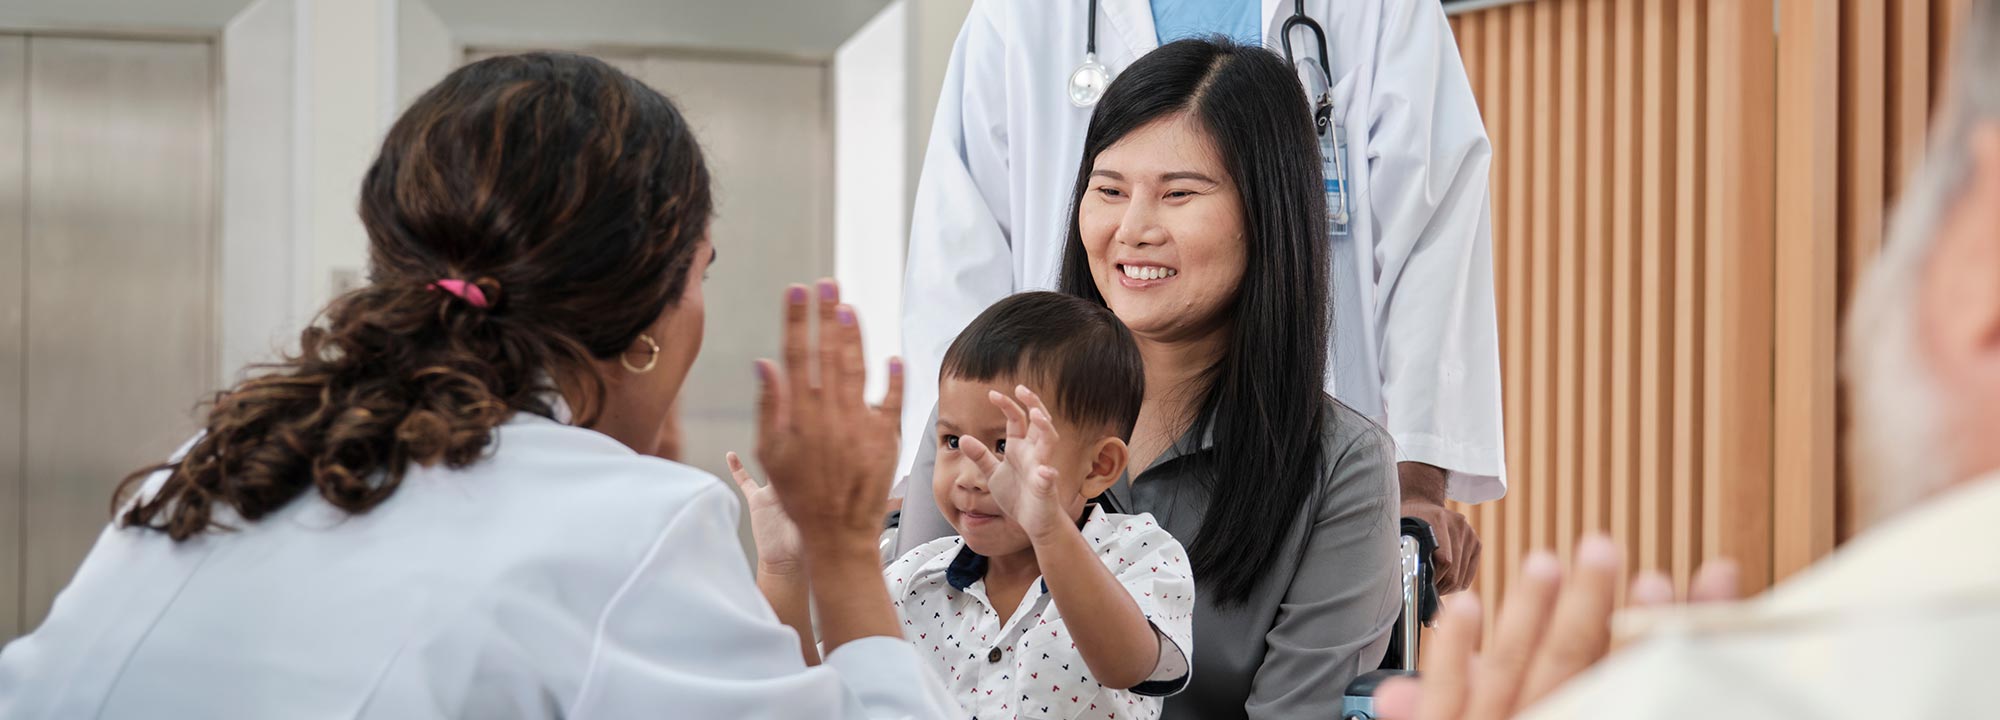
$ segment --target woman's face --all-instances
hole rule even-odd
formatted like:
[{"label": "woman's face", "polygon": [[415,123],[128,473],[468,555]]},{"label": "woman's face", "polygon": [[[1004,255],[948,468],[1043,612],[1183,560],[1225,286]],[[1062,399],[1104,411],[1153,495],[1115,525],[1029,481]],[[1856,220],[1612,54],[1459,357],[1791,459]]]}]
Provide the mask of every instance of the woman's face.
[{"label": "woman's face", "polygon": [[1132,132],[1096,156],[1076,217],[1093,280],[1112,311],[1140,337],[1158,342],[1202,338],[1222,328],[1241,283],[1247,262],[1244,210],[1240,194],[1210,136],[1189,113],[1162,118]]},{"label": "woman's face", "polygon": [[[620,358],[599,362],[599,375],[608,381],[607,403],[595,427],[642,453],[654,452],[661,429],[701,347],[705,325],[703,280],[716,255],[706,238],[697,246],[680,299],[666,309],[644,333],[660,346],[656,357],[645,340],[635,339]],[[644,372],[633,372],[624,366],[645,368],[651,360],[652,366]]]},{"label": "woman's face", "polygon": [[[713,264],[716,254],[710,242],[704,237],[694,251],[694,259],[688,268],[681,297],[664,311],[649,333],[661,346],[658,363],[652,375],[657,376],[655,390],[670,402],[678,393],[701,347],[705,328],[705,303],[703,287],[709,267]],[[651,352],[642,342],[632,350],[634,364],[643,366],[646,358],[639,351]]]}]

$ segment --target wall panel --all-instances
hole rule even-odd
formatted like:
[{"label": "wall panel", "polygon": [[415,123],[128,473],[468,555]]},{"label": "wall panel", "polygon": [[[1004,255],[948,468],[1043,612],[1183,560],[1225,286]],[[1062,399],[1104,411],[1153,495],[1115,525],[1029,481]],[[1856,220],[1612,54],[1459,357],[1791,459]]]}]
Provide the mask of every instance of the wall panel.
[{"label": "wall panel", "polygon": [[1606,531],[1627,548],[1629,566],[1668,570],[1683,587],[1702,560],[1724,555],[1739,559],[1748,589],[1764,588],[1828,552],[1850,529],[1839,522],[1837,311],[1879,249],[1890,201],[1924,151],[1955,24],[1964,16],[1963,0],[1535,0],[1460,13],[1452,21],[1493,146],[1494,237],[1510,496],[1467,511],[1487,544],[1478,591],[1498,597],[1528,551],[1544,547],[1567,555],[1579,533]]},{"label": "wall panel", "polygon": [[27,110],[27,44],[24,36],[0,36],[0,643],[23,632],[21,569],[25,553],[23,480],[25,473],[23,436],[25,424],[24,300],[27,277],[25,265]]},{"label": "wall panel", "polygon": [[109,519],[112,491],[120,479],[141,467],[163,461],[199,427],[198,412],[214,379],[214,99],[213,48],[209,43],[32,36],[28,40],[28,110],[25,353],[25,428],[24,518],[23,628],[37,626]]}]

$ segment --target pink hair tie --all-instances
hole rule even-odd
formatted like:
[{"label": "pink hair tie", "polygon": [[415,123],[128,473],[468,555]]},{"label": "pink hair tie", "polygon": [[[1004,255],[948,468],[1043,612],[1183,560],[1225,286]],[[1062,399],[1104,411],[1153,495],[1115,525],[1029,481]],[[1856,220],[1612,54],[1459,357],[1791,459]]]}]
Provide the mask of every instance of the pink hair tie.
[{"label": "pink hair tie", "polygon": [[483,309],[488,308],[488,300],[478,285],[463,280],[453,279],[440,279],[429,285],[428,289],[440,289],[464,300],[475,307]]}]

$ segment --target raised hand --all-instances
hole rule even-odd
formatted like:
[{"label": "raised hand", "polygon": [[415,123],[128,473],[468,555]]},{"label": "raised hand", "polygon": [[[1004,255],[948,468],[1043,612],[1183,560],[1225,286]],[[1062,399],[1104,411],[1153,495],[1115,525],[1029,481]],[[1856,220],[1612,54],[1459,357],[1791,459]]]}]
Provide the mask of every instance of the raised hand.
[{"label": "raised hand", "polygon": [[818,283],[817,343],[813,342],[807,289],[796,285],[787,289],[784,317],[782,366],[769,360],[758,360],[757,371],[763,382],[759,400],[757,453],[784,509],[806,538],[816,541],[833,537],[873,544],[881,529],[883,507],[894,473],[897,458],[902,391],[901,363],[891,360],[888,396],[880,406],[870,407],[863,398],[865,372],[859,323],[851,307],[839,303],[839,289],[830,279]]},{"label": "raised hand", "polygon": [[768,574],[791,575],[802,571],[802,542],[798,528],[786,514],[775,490],[759,484],[744,466],[735,451],[726,454],[727,464],[733,478],[745,496],[758,555],[759,571]]},{"label": "raised hand", "polygon": [[[1503,720],[1555,692],[1564,683],[1602,659],[1610,649],[1614,593],[1622,565],[1622,554],[1608,538],[1592,537],[1580,544],[1574,566],[1566,576],[1553,554],[1535,553],[1523,564],[1521,576],[1509,582],[1507,599],[1484,653],[1477,652],[1484,615],[1478,598],[1470,592],[1448,597],[1435,634],[1425,642],[1421,681],[1402,679],[1386,682],[1376,695],[1379,717],[1406,720]],[[1705,565],[1693,584],[1692,602],[1729,601],[1735,595],[1736,573],[1733,563],[1721,559]],[[1655,606],[1673,602],[1673,589],[1661,576],[1649,573],[1636,580],[1630,593],[1635,606]]]},{"label": "raised hand", "polygon": [[960,448],[985,476],[988,489],[1002,513],[1019,524],[1032,540],[1043,540],[1067,528],[1076,528],[1067,506],[1075,497],[1077,490],[1060,482],[1058,470],[1043,463],[1048,451],[1060,438],[1048,410],[1039,396],[1024,386],[1016,386],[1014,399],[996,391],[989,393],[989,400],[1007,416],[1006,451],[1004,458],[994,453],[976,438],[962,437]]}]

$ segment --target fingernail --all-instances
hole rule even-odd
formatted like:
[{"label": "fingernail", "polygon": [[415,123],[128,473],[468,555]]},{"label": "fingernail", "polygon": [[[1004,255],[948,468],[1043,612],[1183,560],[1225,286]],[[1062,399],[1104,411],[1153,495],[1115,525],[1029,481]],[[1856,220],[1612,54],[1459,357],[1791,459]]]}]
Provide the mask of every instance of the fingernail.
[{"label": "fingernail", "polygon": [[830,301],[836,297],[836,284],[830,281],[822,281],[818,284],[820,299]]},{"label": "fingernail", "polygon": [[797,285],[793,285],[788,288],[787,297],[790,303],[795,305],[804,303],[807,298],[807,292],[805,288]]},{"label": "fingernail", "polygon": [[1554,577],[1560,575],[1560,564],[1555,555],[1547,551],[1536,551],[1529,556],[1523,568],[1524,574],[1533,576]]},{"label": "fingernail", "polygon": [[1618,560],[1618,550],[1616,545],[1609,537],[1599,534],[1593,534],[1585,539],[1579,547],[1578,552],[1578,559],[1580,563],[1604,565],[1615,564]]},{"label": "fingernail", "polygon": [[891,358],[889,362],[889,372],[893,375],[901,375],[904,369],[901,358]]},{"label": "fingernail", "polygon": [[1657,571],[1648,571],[1635,580],[1632,591],[1634,601],[1660,603],[1671,602],[1674,592],[1671,581],[1665,574]]},{"label": "fingernail", "polygon": [[760,381],[768,381],[768,371],[762,361],[753,362],[753,371],[756,378]]},{"label": "fingernail", "polygon": [[843,326],[850,326],[854,324],[854,315],[852,310],[844,305],[836,309],[836,318]]}]

